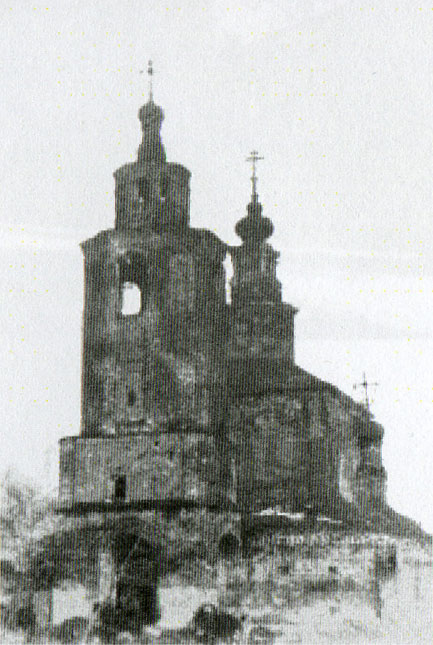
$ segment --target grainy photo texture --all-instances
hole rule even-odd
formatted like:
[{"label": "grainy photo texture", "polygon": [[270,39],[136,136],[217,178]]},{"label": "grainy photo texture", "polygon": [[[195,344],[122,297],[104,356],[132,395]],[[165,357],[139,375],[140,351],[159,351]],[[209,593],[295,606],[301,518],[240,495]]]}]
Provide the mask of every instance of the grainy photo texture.
[{"label": "grainy photo texture", "polygon": [[432,73],[433,9],[406,1],[368,6],[353,1],[184,2],[90,0],[37,5],[25,2],[1,3],[2,147],[2,388],[3,430],[1,462],[1,640],[5,643],[146,643],[163,644],[432,643],[433,439],[432,231],[433,91]]}]

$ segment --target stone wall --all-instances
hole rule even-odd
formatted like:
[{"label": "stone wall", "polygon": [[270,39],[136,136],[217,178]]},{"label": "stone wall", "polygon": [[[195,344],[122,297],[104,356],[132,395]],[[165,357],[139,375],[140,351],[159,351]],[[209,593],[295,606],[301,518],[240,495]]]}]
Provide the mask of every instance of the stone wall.
[{"label": "stone wall", "polygon": [[[82,432],[87,435],[112,434],[116,432],[138,432],[176,423],[186,423],[201,427],[215,427],[220,421],[224,383],[221,348],[226,336],[226,307],[224,299],[224,246],[213,234],[189,229],[181,237],[149,231],[141,236],[115,231],[105,231],[83,245],[86,260],[83,353]],[[137,291],[138,307],[133,313],[125,312],[123,306],[124,290],[132,287]]]},{"label": "stone wall", "polygon": [[230,410],[229,433],[230,446],[236,456],[237,501],[242,507],[256,509],[280,506],[288,510],[302,510],[308,505],[330,513],[346,502],[365,506],[365,497],[371,494],[379,501],[384,501],[384,469],[381,462],[381,428],[371,428],[372,420],[364,419],[365,411],[347,397],[341,396],[325,388],[293,390],[247,397],[235,402]]},{"label": "stone wall", "polygon": [[231,437],[237,457],[238,501],[242,506],[258,509],[278,506],[288,509],[302,509],[315,497],[319,507],[323,498],[335,489],[335,475],[336,469],[334,447],[321,427],[319,419],[310,423],[306,414],[303,398],[299,396],[290,396],[274,394],[245,400],[232,411],[232,428]]},{"label": "stone wall", "polygon": [[227,354],[231,357],[256,356],[276,356],[294,361],[294,317],[296,310],[288,304],[282,303],[253,303],[230,305],[230,335],[227,347]]},{"label": "stone wall", "polygon": [[225,486],[221,486],[221,464],[218,459],[218,452],[212,435],[194,432],[170,433],[153,432],[145,434],[103,438],[67,437],[62,440],[60,446],[60,506],[66,510],[74,505],[107,505],[107,511],[111,505],[174,503],[186,504],[191,503],[212,506],[227,503],[227,496],[232,485],[225,477]]}]

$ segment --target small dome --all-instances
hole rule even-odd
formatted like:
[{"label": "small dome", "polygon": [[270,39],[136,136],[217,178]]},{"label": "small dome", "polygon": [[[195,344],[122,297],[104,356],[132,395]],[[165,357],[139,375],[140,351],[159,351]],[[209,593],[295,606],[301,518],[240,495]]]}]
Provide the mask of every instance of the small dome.
[{"label": "small dome", "polygon": [[164,147],[161,141],[160,131],[162,122],[164,118],[164,113],[161,107],[155,104],[151,97],[148,102],[140,108],[138,115],[141,122],[143,134],[143,141],[139,148],[138,155],[139,160],[144,162],[152,161],[160,163],[166,160]]},{"label": "small dome", "polygon": [[247,205],[248,215],[240,220],[235,227],[236,232],[243,242],[262,242],[272,235],[274,228],[272,221],[268,218],[262,216],[262,206],[257,199],[254,199]]},{"label": "small dome", "polygon": [[164,113],[161,107],[155,104],[151,98],[146,104],[141,107],[138,113],[138,117],[144,130],[153,125],[155,125],[159,128],[164,118]]}]

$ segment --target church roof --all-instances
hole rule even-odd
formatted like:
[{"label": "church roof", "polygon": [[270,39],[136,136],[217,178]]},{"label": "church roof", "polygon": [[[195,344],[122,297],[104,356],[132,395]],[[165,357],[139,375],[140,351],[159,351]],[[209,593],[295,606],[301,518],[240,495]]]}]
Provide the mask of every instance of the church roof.
[{"label": "church roof", "polygon": [[358,403],[331,383],[324,381],[303,369],[288,359],[277,359],[273,357],[255,357],[241,358],[237,357],[228,359],[227,372],[227,390],[232,400],[236,400],[279,393],[303,393],[315,391],[322,394],[326,393],[339,400],[344,408],[350,409],[357,419],[357,429],[360,434],[376,439],[381,440],[384,433],[382,426],[374,421],[371,414],[362,403]]}]

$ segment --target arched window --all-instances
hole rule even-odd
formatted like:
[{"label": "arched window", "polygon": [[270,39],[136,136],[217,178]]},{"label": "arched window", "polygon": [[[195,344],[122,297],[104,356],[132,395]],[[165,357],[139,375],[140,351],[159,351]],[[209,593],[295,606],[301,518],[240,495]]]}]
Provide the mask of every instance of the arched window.
[{"label": "arched window", "polygon": [[260,263],[260,269],[262,274],[269,277],[275,277],[276,273],[276,259],[273,255],[271,251],[264,246],[263,250]]},{"label": "arched window", "polygon": [[120,475],[116,477],[114,484],[114,501],[124,501],[126,498],[126,476]]},{"label": "arched window", "polygon": [[162,175],[160,179],[160,197],[161,201],[165,201],[167,196],[168,190],[168,184],[169,186],[168,178],[166,175]]},{"label": "arched window", "polygon": [[149,201],[151,194],[151,190],[150,183],[148,179],[142,177],[137,180],[138,193],[138,197],[140,202],[145,202]]},{"label": "arched window", "polygon": [[133,407],[135,405],[136,401],[136,394],[134,390],[132,389],[131,388],[128,392],[127,397],[127,403],[129,407]]},{"label": "arched window", "polygon": [[132,282],[127,281],[122,284],[121,289],[121,312],[123,316],[127,316],[134,315],[138,314],[141,310],[142,302],[142,297],[141,290],[137,284]]}]

